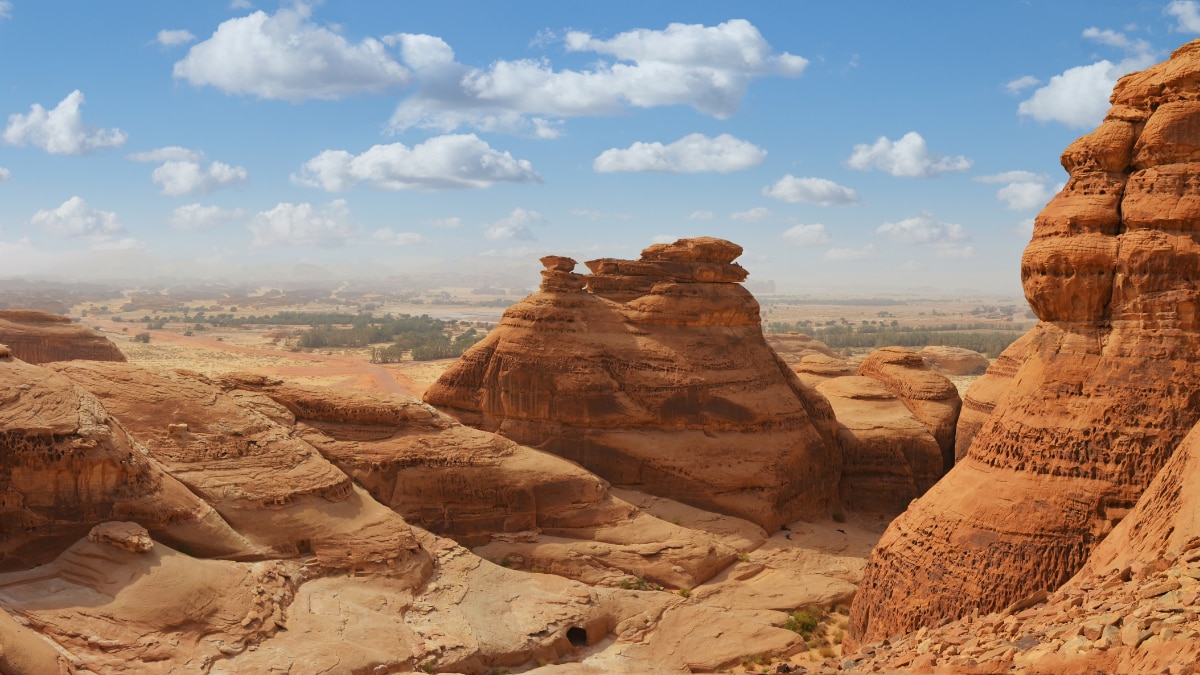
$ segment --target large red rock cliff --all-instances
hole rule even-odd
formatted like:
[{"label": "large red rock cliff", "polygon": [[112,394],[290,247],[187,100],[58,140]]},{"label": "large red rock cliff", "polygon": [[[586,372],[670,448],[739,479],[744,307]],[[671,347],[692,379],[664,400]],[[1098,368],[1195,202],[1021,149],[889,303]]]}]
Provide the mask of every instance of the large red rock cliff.
[{"label": "large red rock cliff", "polygon": [[1134,503],[1200,417],[1200,246],[1196,240],[1200,211],[1200,47],[1200,40],[1178,49],[1167,62],[1120,79],[1111,98],[1112,107],[1100,127],[1071,144],[1061,157],[1071,179],[1036,219],[1034,235],[1022,258],[1022,278],[1027,298],[1042,322],[1000,360],[1009,362],[980,385],[995,388],[978,396],[968,392],[969,425],[980,424],[965,456],[955,469],[891,525],[872,555],[852,611],[851,640],[868,641],[974,611],[989,612],[1040,589],[1055,589],[1079,570],[1090,553]]},{"label": "large red rock cliff", "polygon": [[836,500],[841,458],[832,411],[825,399],[801,383],[764,341],[757,301],[738,283],[747,273],[733,261],[742,253],[740,246],[720,239],[698,238],[647,247],[638,261],[604,259],[587,262],[591,275],[574,274],[574,260],[547,256],[541,291],[512,306],[485,340],[476,345],[426,393],[425,400],[469,424],[578,462],[614,483],[633,486],[694,505],[743,517],[770,529],[800,517],[828,513]]}]

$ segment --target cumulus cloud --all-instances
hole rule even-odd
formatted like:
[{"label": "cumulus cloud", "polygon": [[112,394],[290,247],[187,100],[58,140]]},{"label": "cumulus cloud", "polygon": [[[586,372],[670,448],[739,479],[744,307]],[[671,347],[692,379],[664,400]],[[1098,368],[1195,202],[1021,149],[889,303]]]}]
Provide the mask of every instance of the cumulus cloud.
[{"label": "cumulus cloud", "polygon": [[797,178],[788,174],[772,185],[763,188],[762,194],[790,203],[809,203],[821,206],[830,206],[854,204],[859,203],[859,197],[855,191],[827,179],[811,177]]},{"label": "cumulus cloud", "polygon": [[377,242],[389,245],[400,246],[419,244],[426,244],[430,241],[421,234],[412,232],[395,232],[389,226],[375,231],[372,235],[372,239]]},{"label": "cumulus cloud", "polygon": [[242,166],[235,167],[221,162],[212,162],[205,166],[203,153],[176,146],[171,146],[129,155],[130,160],[145,162],[163,162],[151,174],[152,181],[161,186],[161,193],[170,196],[183,196],[209,193],[216,189],[247,182],[248,178],[248,171]]},{"label": "cumulus cloud", "polygon": [[1200,33],[1200,4],[1194,0],[1174,0],[1165,7],[1164,13],[1175,18],[1178,24],[1172,29],[1178,32]]},{"label": "cumulus cloud", "polygon": [[390,191],[419,188],[429,190],[484,188],[499,182],[542,182],[529,161],[514,159],[510,153],[497,151],[473,134],[436,136],[410,148],[401,143],[374,146],[358,156],[342,150],[325,150],[304,164],[299,174],[292,178],[300,184],[336,192],[346,191],[360,184],[377,189]]},{"label": "cumulus cloud", "polygon": [[611,148],[601,153],[593,162],[593,169],[598,172],[651,172],[684,173],[711,172],[727,173],[750,168],[761,163],[766,155],[766,151],[753,144],[724,133],[714,138],[695,132],[667,145],[657,142],[637,142],[626,149]]},{"label": "cumulus cloud", "polygon": [[556,70],[545,60],[494,61],[485,71],[456,62],[452,48],[438,36],[399,33],[383,40],[400,48],[402,59],[416,73],[421,85],[417,93],[400,104],[390,122],[398,132],[415,126],[452,131],[463,125],[485,131],[528,134],[549,139],[560,134],[561,118],[615,114],[630,108],[646,108],[670,105],[687,105],[702,113],[723,119],[735,113],[752,79],[769,76],[797,77],[809,62],[786,52],[776,54],[754,25],[738,18],[715,26],[672,23],[662,30],[636,29],[603,41],[583,32],[568,31],[563,40],[568,52],[594,53],[603,56],[588,70]]},{"label": "cumulus cloud", "polygon": [[0,167],[0,183],[6,182],[10,180],[12,176],[11,171],[4,167]]},{"label": "cumulus cloud", "polygon": [[936,221],[929,212],[921,212],[918,216],[894,222],[886,222],[877,228],[876,233],[896,243],[925,246],[934,249],[939,257],[969,257],[974,250],[965,243],[972,240],[961,225]]},{"label": "cumulus cloud", "polygon": [[687,216],[687,219],[692,220],[703,220],[705,221],[715,219],[715,213],[707,210],[695,210]]},{"label": "cumulus cloud", "polygon": [[754,223],[760,222],[774,214],[766,207],[756,207],[749,210],[731,213],[730,216],[733,220],[741,222]]},{"label": "cumulus cloud", "polygon": [[297,3],[269,15],[261,11],[222,22],[210,38],[191,47],[183,59],[174,64],[173,76],[198,87],[211,86],[224,93],[295,102],[311,99],[336,100],[350,95],[380,91],[409,82],[410,72],[392,57],[383,43],[370,37],[354,45],[334,31],[311,22],[311,10],[305,3]]},{"label": "cumulus cloud", "polygon": [[858,170],[867,171],[873,168],[884,171],[898,177],[928,178],[945,173],[963,171],[972,167],[972,160],[962,156],[952,157],[935,154],[930,152],[923,137],[913,130],[896,141],[881,136],[874,144],[860,144],[855,146],[852,154],[848,161],[850,167]]},{"label": "cumulus cloud", "polygon": [[781,237],[790,243],[800,246],[816,246],[830,243],[831,237],[824,224],[798,224],[781,233]]},{"label": "cumulus cloud", "polygon": [[345,200],[339,199],[319,208],[307,202],[299,204],[281,203],[269,210],[258,213],[247,226],[254,236],[253,241],[254,245],[299,245],[306,246],[343,245],[351,241],[358,232],[357,226],[353,224],[350,211]]},{"label": "cumulus cloud", "polygon": [[1041,84],[1041,80],[1031,75],[1026,75],[1011,81],[1006,84],[1006,89],[1011,95],[1016,95],[1031,87]]},{"label": "cumulus cloud", "polygon": [[827,250],[822,256],[824,260],[837,262],[863,260],[876,257],[876,249],[873,244],[869,244],[861,248],[832,248]]},{"label": "cumulus cloud", "polygon": [[30,220],[31,225],[38,227],[55,236],[66,238],[78,238],[96,242],[109,240],[112,236],[124,232],[125,228],[119,221],[115,213],[92,208],[81,197],[73,196],[57,208],[48,210],[38,210]]},{"label": "cumulus cloud", "polygon": [[22,146],[30,144],[43,149],[52,154],[83,155],[100,149],[121,146],[127,141],[127,135],[119,129],[100,129],[84,124],[80,108],[86,102],[82,91],[75,90],[69,94],[54,108],[48,111],[39,104],[32,104],[28,115],[12,114],[8,116],[8,124],[3,134],[4,141],[9,145]]},{"label": "cumulus cloud", "polygon": [[1006,208],[1010,210],[1022,210],[1041,209],[1062,186],[1051,187],[1050,178],[1044,174],[1037,174],[1026,171],[1009,171],[1001,173],[973,178],[977,182],[988,184],[1006,184],[996,192],[997,199],[1006,203]]},{"label": "cumulus cloud", "polygon": [[1082,33],[1083,37],[1107,46],[1122,49],[1126,57],[1115,63],[1106,59],[1087,65],[1073,67],[1051,78],[1046,85],[1035,90],[1031,96],[1018,105],[1018,114],[1043,122],[1054,121],[1075,128],[1091,128],[1102,120],[1109,106],[1109,97],[1117,81],[1122,75],[1148,67],[1156,61],[1155,52],[1145,40],[1130,40],[1124,33],[1092,27]]},{"label": "cumulus cloud", "polygon": [[165,29],[159,31],[156,36],[156,41],[160,46],[167,47],[177,46],[191,42],[197,38],[188,30],[169,30]]},{"label": "cumulus cloud", "polygon": [[210,230],[227,223],[245,219],[248,214],[244,209],[226,209],[213,205],[206,206],[197,203],[182,206],[174,209],[168,219],[170,226],[175,229],[183,231],[203,231]]},{"label": "cumulus cloud", "polygon": [[11,17],[11,12],[12,6],[10,0],[0,0],[0,22]]},{"label": "cumulus cloud", "polygon": [[548,222],[540,213],[516,207],[507,217],[485,225],[485,237],[489,240],[499,241],[504,240],[512,240],[531,241],[537,239],[530,229],[530,225],[540,225]]}]

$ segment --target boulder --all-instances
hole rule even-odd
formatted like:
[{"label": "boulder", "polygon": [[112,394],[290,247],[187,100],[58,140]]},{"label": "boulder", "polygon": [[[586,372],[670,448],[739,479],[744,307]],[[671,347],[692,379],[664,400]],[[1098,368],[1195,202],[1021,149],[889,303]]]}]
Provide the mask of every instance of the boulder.
[{"label": "boulder", "polygon": [[925,346],[918,353],[929,367],[941,374],[947,376],[959,376],[982,375],[987,369],[991,363],[985,355],[969,349],[944,346]]}]

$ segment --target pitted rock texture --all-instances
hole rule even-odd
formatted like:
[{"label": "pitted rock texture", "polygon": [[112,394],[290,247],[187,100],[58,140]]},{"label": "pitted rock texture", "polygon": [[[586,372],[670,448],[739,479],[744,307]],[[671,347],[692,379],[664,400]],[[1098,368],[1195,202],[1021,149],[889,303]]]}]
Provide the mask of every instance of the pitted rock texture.
[{"label": "pitted rock texture", "polygon": [[1168,61],[1122,78],[1114,88],[1110,112],[1098,129],[1071,144],[1061,158],[1070,180],[1036,219],[1033,237],[1022,258],[1022,279],[1028,301],[1041,320],[1026,342],[1009,349],[1026,351],[1007,388],[975,436],[963,461],[891,526],[872,555],[853,609],[850,641],[869,641],[972,611],[990,612],[1039,589],[1058,587],[1079,570],[1093,549],[1135,502],[1200,417],[1200,284],[1200,245],[1195,241],[1200,203],[1194,196],[1200,164],[1193,163],[1193,147],[1200,145],[1200,127],[1191,122],[1200,94],[1200,44],[1197,40],[1176,51]]},{"label": "pitted rock texture", "polygon": [[938,473],[938,477],[953,466],[956,425],[962,403],[956,387],[947,378],[930,368],[921,356],[903,347],[884,347],[869,354],[859,367],[859,374],[877,379],[904,404],[935,438],[942,457],[942,466]]},{"label": "pitted rock texture", "polygon": [[988,367],[984,374],[971,385],[964,397],[956,428],[955,443],[955,463],[961,461],[966,455],[977,433],[995,409],[997,403],[1007,392],[1017,371],[1025,359],[1028,346],[1036,333],[1030,331],[1014,342]]},{"label": "pitted rock texture", "polygon": [[14,356],[28,363],[37,364],[78,359],[104,361],[126,361],[125,357],[111,341],[91,330],[71,321],[68,317],[33,310],[0,310],[0,343],[8,346]]},{"label": "pitted rock texture", "polygon": [[985,355],[969,349],[944,346],[925,346],[918,353],[929,367],[943,375],[952,376],[982,375],[991,364]]},{"label": "pitted rock texture", "polygon": [[757,301],[737,282],[745,278],[745,270],[732,262],[742,249],[722,239],[700,238],[650,246],[637,261],[604,259],[587,262],[593,273],[582,277],[587,289],[574,290],[560,275],[573,274],[559,258],[548,260],[542,290],[509,308],[495,330],[470,350],[426,392],[425,400],[468,424],[577,462],[612,482],[747,519],[771,530],[798,517],[827,514],[836,499],[841,460],[833,414],[826,401],[800,382],[764,341]]}]

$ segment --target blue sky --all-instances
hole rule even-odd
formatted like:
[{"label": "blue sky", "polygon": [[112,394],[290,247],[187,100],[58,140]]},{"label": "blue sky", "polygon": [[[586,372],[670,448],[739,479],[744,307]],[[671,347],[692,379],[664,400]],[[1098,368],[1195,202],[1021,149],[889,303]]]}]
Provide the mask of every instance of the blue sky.
[{"label": "blue sky", "polygon": [[1019,292],[1018,263],[1036,213],[1066,178],[1057,158],[1069,142],[1098,124],[1117,76],[1155,63],[1200,33],[1200,3],[1188,1],[1156,2],[643,2],[203,2],[0,0],[0,274],[87,278],[177,275],[205,278],[287,276],[302,262],[344,276],[445,273],[533,284],[546,252],[584,259],[633,256],[651,242],[704,234],[742,243],[751,277],[796,292],[926,290]]}]

